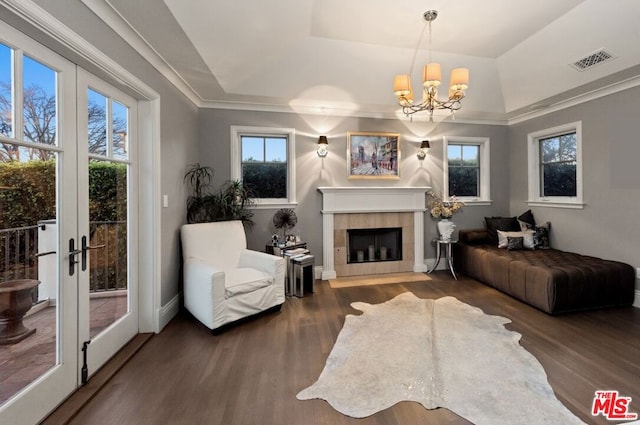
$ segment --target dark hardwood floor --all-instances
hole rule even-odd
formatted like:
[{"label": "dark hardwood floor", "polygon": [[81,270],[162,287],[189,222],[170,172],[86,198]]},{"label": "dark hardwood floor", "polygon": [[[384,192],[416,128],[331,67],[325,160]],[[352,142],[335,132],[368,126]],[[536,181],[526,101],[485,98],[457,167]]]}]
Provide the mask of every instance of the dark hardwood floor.
[{"label": "dark hardwood floor", "polygon": [[347,315],[361,313],[349,307],[351,302],[381,303],[407,290],[422,298],[437,298],[449,295],[482,309],[488,314],[505,316],[513,321],[507,327],[522,334],[521,344],[540,360],[559,399],[582,420],[590,424],[611,424],[602,416],[594,418],[590,413],[595,390],[618,390],[622,395],[632,397],[631,411],[640,413],[640,309],[627,308],[570,314],[552,317],[478,282],[463,277],[455,282],[447,272],[436,272],[429,283],[392,284],[340,289],[331,289],[327,282],[316,281],[316,293],[303,299],[288,298],[280,313],[271,314],[230,329],[218,336],[212,336],[208,330],[186,314],[181,313],[159,334],[152,337],[71,420],[70,424],[150,424],[291,425],[340,424],[378,425],[408,424],[441,425],[470,423],[445,409],[427,410],[417,403],[404,402],[364,419],[353,419],[338,413],[322,400],[298,401],[295,394],[316,381]]}]

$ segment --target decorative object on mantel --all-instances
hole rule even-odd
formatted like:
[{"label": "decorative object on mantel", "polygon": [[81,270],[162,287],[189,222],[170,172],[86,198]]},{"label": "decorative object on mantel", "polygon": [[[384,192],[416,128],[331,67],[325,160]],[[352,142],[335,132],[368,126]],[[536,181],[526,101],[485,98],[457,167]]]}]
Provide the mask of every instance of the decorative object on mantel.
[{"label": "decorative object on mantel", "polygon": [[295,238],[288,238],[287,232],[294,227],[297,223],[297,216],[294,210],[289,208],[282,208],[275,213],[273,217],[273,223],[276,229],[283,229],[283,243],[290,243],[292,240],[295,244]]},{"label": "decorative object on mantel", "polygon": [[450,241],[456,226],[453,222],[449,220],[454,214],[462,209],[465,204],[461,201],[457,201],[455,196],[450,197],[449,201],[444,201],[442,198],[437,196],[433,191],[426,192],[430,199],[429,204],[429,208],[431,216],[440,220],[437,224],[438,231],[440,235],[441,240],[446,241]]},{"label": "decorative object on mantel", "polygon": [[[438,15],[437,10],[428,10],[422,15],[426,23],[415,49],[409,72],[409,74],[395,75],[393,89],[404,114],[408,117],[417,112],[428,111],[429,115],[429,121],[433,123],[433,111],[437,109],[450,110],[452,114],[461,108],[461,101],[465,95],[464,91],[469,87],[469,70],[465,68],[457,68],[452,70],[448,92],[448,98],[439,101],[437,88],[441,82],[441,64],[432,62],[432,32],[431,25]],[[415,61],[424,33],[427,27],[429,31],[428,50],[428,63],[423,69],[423,95],[421,103],[415,103],[410,77],[413,72]]]},{"label": "decorative object on mantel", "polygon": [[430,148],[430,144],[429,140],[423,140],[421,143],[420,148],[418,151],[417,156],[420,161],[424,160]]},{"label": "decorative object on mantel", "polygon": [[347,149],[347,158],[349,158],[348,179],[399,179],[400,143],[400,134],[396,133],[354,132],[348,132]]},{"label": "decorative object on mantel", "polygon": [[327,136],[323,135],[320,135],[317,144],[317,155],[322,158],[326,157],[328,154],[328,141]]}]

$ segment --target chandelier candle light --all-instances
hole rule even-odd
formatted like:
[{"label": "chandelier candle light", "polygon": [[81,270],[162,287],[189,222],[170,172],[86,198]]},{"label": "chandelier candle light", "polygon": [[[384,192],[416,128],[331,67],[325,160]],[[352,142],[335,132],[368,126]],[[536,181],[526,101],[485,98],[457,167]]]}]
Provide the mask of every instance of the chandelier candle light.
[{"label": "chandelier candle light", "polygon": [[469,87],[469,70],[465,68],[452,69],[447,100],[438,100],[438,87],[441,83],[441,65],[431,61],[431,48],[432,34],[431,25],[438,15],[437,10],[429,10],[422,14],[429,30],[428,50],[429,62],[423,69],[423,98],[421,103],[414,103],[414,96],[411,84],[410,76],[413,70],[418,49],[424,34],[423,30],[414,53],[409,74],[395,76],[393,91],[396,96],[404,114],[408,117],[417,112],[428,111],[429,115],[429,121],[433,123],[433,111],[437,109],[450,110],[452,114],[461,108],[461,101],[465,95],[464,91]]}]

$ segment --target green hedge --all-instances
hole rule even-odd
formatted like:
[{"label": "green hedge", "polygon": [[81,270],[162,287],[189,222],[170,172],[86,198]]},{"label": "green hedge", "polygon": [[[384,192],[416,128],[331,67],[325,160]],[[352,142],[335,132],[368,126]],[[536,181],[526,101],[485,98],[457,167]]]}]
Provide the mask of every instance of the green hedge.
[{"label": "green hedge", "polygon": [[37,160],[24,163],[20,162],[14,162],[0,163],[0,205],[1,209],[0,220],[0,225],[2,229],[35,225],[38,221],[55,218],[55,164],[54,160],[44,161]]},{"label": "green hedge", "polygon": [[[91,250],[90,290],[105,290],[122,289],[127,287],[127,227],[126,223],[127,193],[127,170],[125,164],[92,161],[89,165],[89,189],[90,245],[105,245],[105,249]],[[16,228],[36,225],[41,220],[54,219],[56,214],[56,165],[54,160],[36,160],[24,163],[15,161],[0,163],[0,229]],[[37,278],[36,260],[37,240],[36,236],[19,236],[19,232],[3,233],[0,242],[0,279]],[[105,224],[95,222],[114,222]]]},{"label": "green hedge", "polygon": [[287,198],[286,186],[287,178],[287,167],[286,163],[277,163],[246,162],[242,163],[243,171],[242,181],[252,192],[256,198]]},{"label": "green hedge", "polygon": [[[0,163],[0,225],[2,229],[34,225],[39,221],[55,218],[55,202],[56,198],[55,185],[55,161],[51,160],[46,161],[36,160],[24,163],[16,161],[12,162]],[[126,219],[126,164],[91,161],[89,167],[90,221],[114,221]]]}]

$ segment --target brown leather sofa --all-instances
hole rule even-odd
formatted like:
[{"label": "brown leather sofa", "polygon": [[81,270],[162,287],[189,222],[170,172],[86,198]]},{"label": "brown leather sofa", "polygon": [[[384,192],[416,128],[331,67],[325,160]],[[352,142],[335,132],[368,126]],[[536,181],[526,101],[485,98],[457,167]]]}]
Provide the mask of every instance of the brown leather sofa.
[{"label": "brown leather sofa", "polygon": [[631,306],[634,300],[635,273],[633,268],[627,264],[553,249],[517,250],[502,249],[489,243],[487,230],[459,230],[459,243],[454,246],[454,256],[457,270],[466,275],[480,281],[550,314],[618,306]]}]

